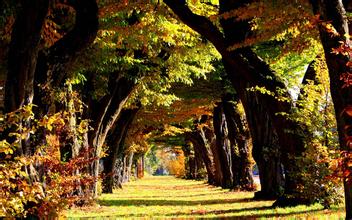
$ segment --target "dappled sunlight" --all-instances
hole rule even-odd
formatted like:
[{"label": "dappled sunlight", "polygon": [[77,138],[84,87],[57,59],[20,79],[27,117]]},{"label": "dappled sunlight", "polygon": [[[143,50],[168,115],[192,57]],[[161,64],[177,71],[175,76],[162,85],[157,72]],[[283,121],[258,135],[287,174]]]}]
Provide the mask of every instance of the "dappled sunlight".
[{"label": "dappled sunlight", "polygon": [[335,219],[343,216],[343,210],[338,208],[331,210],[324,210],[322,206],[318,205],[308,206],[300,206],[288,208],[272,208],[273,201],[253,201],[254,192],[238,192],[222,189],[218,187],[211,186],[202,181],[178,179],[171,176],[165,176],[149,177],[125,184],[122,189],[115,190],[113,194],[104,194],[100,196],[96,206],[73,209],[66,213],[69,219],[73,219],[78,218],[82,219],[91,217],[100,218],[134,218],[138,217],[157,218],[168,218],[172,217],[181,218],[223,218],[234,217],[243,219],[272,218],[289,219],[301,217],[307,217],[316,219],[320,217],[324,218]]}]

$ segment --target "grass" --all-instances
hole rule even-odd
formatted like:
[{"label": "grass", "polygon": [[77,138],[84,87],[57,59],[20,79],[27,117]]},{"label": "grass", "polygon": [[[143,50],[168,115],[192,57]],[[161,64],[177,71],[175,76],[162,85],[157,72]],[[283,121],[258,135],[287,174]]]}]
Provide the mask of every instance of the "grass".
[{"label": "grass", "polygon": [[245,192],[235,192],[226,190],[216,187],[210,186],[201,181],[195,181],[179,179],[169,176],[159,176],[157,177],[147,177],[143,179],[125,184],[123,189],[117,190],[112,194],[103,194],[99,199],[96,206],[71,209],[64,214],[70,219],[115,219],[156,218],[160,219],[171,218],[175,219],[184,218],[190,219],[199,218],[219,218],[252,219],[262,219],[266,218],[275,219],[343,219],[345,215],[343,207],[336,207],[330,210],[324,210],[322,206],[318,205],[308,206],[300,206],[289,208],[271,208],[273,201],[252,201],[253,193]]}]

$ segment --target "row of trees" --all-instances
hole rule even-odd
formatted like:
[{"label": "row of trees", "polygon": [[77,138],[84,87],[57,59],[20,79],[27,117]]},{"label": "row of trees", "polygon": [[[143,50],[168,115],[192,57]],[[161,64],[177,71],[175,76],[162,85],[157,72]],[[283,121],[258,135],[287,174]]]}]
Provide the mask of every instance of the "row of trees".
[{"label": "row of trees", "polygon": [[[205,164],[209,183],[228,188],[253,190],[251,152],[259,170],[262,188],[255,196],[262,199],[277,199],[274,205],[281,206],[312,203],[322,199],[327,206],[332,202],[326,199],[333,187],[326,187],[316,196],[309,190],[325,181],[324,177],[330,174],[327,168],[333,161],[325,154],[327,147],[333,147],[333,130],[334,124],[328,92],[325,88],[322,63],[326,62],[330,80],[331,96],[335,109],[339,142],[342,152],[338,161],[344,183],[346,211],[346,218],[351,219],[352,207],[350,173],[350,70],[348,17],[345,11],[352,9],[348,1],[297,1],[290,3],[283,1],[204,1],[164,0],[164,4],[158,2],[122,1],[67,0],[62,1],[37,0],[29,2],[21,0],[17,5],[11,1],[2,1],[1,24],[2,72],[5,76],[4,125],[2,131],[0,177],[7,180],[7,184],[1,186],[7,212],[14,215],[27,212],[37,215],[47,214],[55,207],[49,201],[81,202],[98,195],[98,177],[101,172],[99,160],[103,155],[103,192],[109,192],[128,178],[134,160],[140,173],[143,156],[148,149],[147,139],[156,136],[165,136],[169,130],[163,125],[172,123],[172,134],[183,134],[187,169],[192,172]],[[283,82],[284,77],[272,62],[289,57],[298,57],[320,44],[326,53],[310,64],[306,72],[298,99],[293,99],[289,91],[289,84]],[[192,84],[194,79],[216,70],[219,78],[210,82],[222,84],[205,99],[197,99],[195,108],[188,102],[177,101],[177,84]],[[52,193],[53,189],[61,184],[71,185],[67,191]],[[37,190],[30,192],[18,187],[25,185],[37,185]],[[169,114],[168,118],[160,118],[160,114]],[[192,163],[191,151],[196,155]],[[58,175],[71,178],[59,179]],[[312,156],[317,148],[319,153]]]},{"label": "row of trees", "polygon": [[[55,214],[63,206],[74,203],[82,204],[97,196],[99,191],[98,176],[102,172],[99,160],[106,154],[103,160],[104,169],[103,192],[112,192],[112,188],[128,178],[132,164],[136,164],[138,177],[143,175],[143,160],[139,159],[145,150],[143,137],[148,134],[151,125],[131,126],[136,114],[143,106],[160,105],[169,105],[178,97],[168,92],[172,83],[178,82],[188,84],[192,83],[191,76],[200,76],[213,69],[210,63],[216,55],[204,53],[213,50],[211,46],[189,29],[176,21],[166,7],[152,4],[115,2],[77,1],[51,1],[21,2],[3,1],[3,10],[1,15],[3,36],[1,43],[5,49],[2,67],[6,79],[4,111],[1,148],[1,178],[6,180],[1,187],[1,203],[7,215],[21,216],[30,214],[39,215]],[[36,186],[34,191],[28,186]]]},{"label": "row of trees", "polygon": [[[225,69],[244,106],[253,140],[254,150],[263,148],[263,140],[255,140],[269,128],[272,133],[276,133],[281,153],[281,161],[284,165],[285,179],[285,195],[277,200],[276,205],[302,203],[305,199],[299,190],[299,186],[304,184],[304,179],[300,175],[301,170],[297,159],[303,156],[305,149],[305,140],[303,134],[307,134],[307,127],[293,120],[289,120],[281,113],[290,113],[293,107],[292,100],[285,85],[280,81],[275,73],[252,49],[253,42],[267,40],[269,30],[274,30],[270,33],[277,33],[281,27],[271,26],[269,22],[285,22],[289,24],[284,28],[294,28],[298,26],[304,27],[305,22],[314,16],[305,16],[314,14],[318,15],[316,21],[319,28],[320,39],[325,51],[325,57],[329,73],[332,98],[336,113],[340,147],[350,155],[348,132],[348,115],[347,111],[349,104],[349,85],[344,77],[350,72],[348,47],[349,49],[349,39],[348,18],[345,13],[348,8],[348,2],[336,1],[301,1],[291,4],[279,1],[274,3],[270,2],[262,3],[247,1],[219,1],[219,9],[220,25],[224,33],[208,18],[191,11],[186,2],[181,1],[164,1],[178,15],[181,20],[212,42],[222,56]],[[346,165],[348,175],[344,177],[345,193],[345,198],[347,218],[351,218],[351,188],[349,179],[350,167]],[[255,17],[268,26],[262,28],[263,34],[255,34],[253,24]],[[256,86],[264,87],[269,95],[261,93],[254,94],[247,91]],[[270,125],[255,132],[258,127],[254,123],[263,125]],[[295,35],[288,31],[289,38],[294,42]],[[287,21],[287,14],[293,17],[293,21]],[[269,10],[265,12],[258,10],[264,8]],[[338,47],[343,51],[335,51]],[[261,112],[253,112],[259,108]],[[277,17],[274,21],[271,17]]]}]

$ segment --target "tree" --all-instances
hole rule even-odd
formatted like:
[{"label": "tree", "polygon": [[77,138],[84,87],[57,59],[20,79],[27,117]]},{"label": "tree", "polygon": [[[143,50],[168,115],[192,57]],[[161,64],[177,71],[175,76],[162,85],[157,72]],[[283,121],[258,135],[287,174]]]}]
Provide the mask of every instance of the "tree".
[{"label": "tree", "polygon": [[5,113],[9,113],[18,109],[25,105],[31,104],[33,99],[34,87],[34,78],[39,50],[41,33],[49,7],[48,1],[44,0],[42,1],[37,1],[31,2],[23,1],[19,9],[12,33],[10,48],[8,54],[8,71],[6,79],[5,91]]},{"label": "tree", "polygon": [[[213,164],[209,150],[210,150],[208,144],[207,145],[207,140],[204,136],[203,132],[201,128],[196,128],[196,130],[191,132],[186,133],[186,140],[190,141],[192,144],[194,149],[197,149],[196,152],[199,152],[201,158],[204,164],[207,171],[207,176],[209,185],[210,184],[216,184],[214,174],[215,171],[213,167]],[[197,126],[197,124],[194,125]]]},{"label": "tree", "polygon": [[103,158],[104,166],[104,174],[105,176],[103,182],[103,193],[112,193],[114,186],[121,187],[123,180],[123,175],[126,168],[124,162],[126,154],[125,140],[129,127],[133,121],[133,119],[140,108],[136,108],[134,109],[126,109],[122,111],[109,136],[107,143],[109,148],[106,152],[107,156]]},{"label": "tree", "polygon": [[[351,59],[349,55],[350,51],[344,49],[350,47],[350,43],[349,34],[350,34],[348,18],[346,14],[347,1],[334,0],[330,1],[316,1],[312,0],[311,2],[315,14],[319,14],[322,21],[319,26],[319,31],[321,40],[325,54],[325,58],[329,72],[331,93],[334,104],[338,130],[340,147],[346,152],[345,157],[345,161],[350,161],[351,155],[351,137],[350,133],[351,127],[351,116],[349,111],[352,104],[351,93],[352,92],[348,78],[351,73]],[[352,184],[350,179],[351,175],[351,167],[347,165],[345,175],[343,178],[345,193],[346,219],[352,219]]]},{"label": "tree", "polygon": [[237,188],[243,190],[251,191],[255,190],[254,182],[253,177],[251,152],[250,141],[250,136],[244,113],[240,109],[240,105],[238,97],[232,98],[229,94],[223,98],[222,103],[227,125],[229,131],[228,135],[231,145],[232,166],[233,180],[233,184],[235,189]]},{"label": "tree", "polygon": [[232,167],[232,155],[230,142],[228,138],[229,133],[224,112],[223,107],[219,102],[215,108],[214,106],[214,113],[213,120],[214,128],[214,132],[216,136],[216,146],[217,152],[219,156],[219,160],[222,174],[222,178],[221,185],[224,188],[232,188],[233,186],[233,175],[231,167]]}]

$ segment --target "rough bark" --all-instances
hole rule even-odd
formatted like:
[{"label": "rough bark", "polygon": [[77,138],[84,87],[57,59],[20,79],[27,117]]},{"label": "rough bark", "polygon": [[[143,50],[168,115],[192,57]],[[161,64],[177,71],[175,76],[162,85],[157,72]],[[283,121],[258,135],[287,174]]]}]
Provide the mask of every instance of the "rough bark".
[{"label": "rough bark", "polygon": [[182,150],[184,154],[185,158],[185,177],[186,179],[190,179],[190,159],[189,161],[190,154],[190,147],[188,143],[186,143],[182,146]]},{"label": "rough bark", "polygon": [[250,137],[248,127],[243,116],[236,107],[231,101],[239,102],[239,99],[235,100],[227,99],[226,96],[223,102],[224,112],[229,132],[228,135],[230,141],[233,149],[237,146],[237,150],[233,150],[232,157],[232,166],[238,169],[233,169],[234,187],[243,190],[251,191],[255,190],[253,177],[253,173],[251,160],[250,145]]},{"label": "rough bark", "polygon": [[218,103],[216,107],[214,107],[213,121],[215,136],[216,134],[216,146],[220,161],[220,164],[223,176],[222,180],[222,184],[221,184],[223,188],[232,188],[233,186],[233,175],[231,167],[232,163],[231,158],[231,154],[230,143],[228,139],[228,132],[226,120],[223,110],[223,108],[222,103]]},{"label": "rough bark", "polygon": [[[332,50],[340,47],[342,41],[347,46],[352,47],[350,40],[345,38],[349,33],[348,20],[346,14],[346,12],[341,0],[311,0],[313,8],[315,14],[319,14],[322,21],[330,22],[334,29],[337,31],[338,35],[331,34],[323,25],[319,26],[320,38],[323,46],[330,79],[330,89],[332,98],[334,105],[339,137],[340,148],[348,153],[352,153],[352,118],[349,110],[352,108],[352,87],[343,80],[345,74],[352,74],[352,68],[346,64],[352,61],[350,57],[347,55],[332,53]],[[346,219],[352,219],[352,182],[346,178],[344,180],[345,197],[346,215]],[[347,6],[347,2],[344,0],[345,6]],[[350,171],[352,171],[349,166]]]},{"label": "rough bark", "polygon": [[[283,173],[284,173],[280,157],[280,147],[277,133],[273,127],[272,121],[269,114],[265,110],[264,106],[260,102],[260,96],[259,92],[246,92],[244,100],[246,100],[246,115],[252,139],[252,155],[258,167],[261,187],[261,190],[255,193],[255,199],[274,199],[279,197],[283,192],[285,182]],[[251,114],[248,114],[248,109],[250,110]]]},{"label": "rough bark", "polygon": [[16,18],[12,32],[10,47],[8,55],[8,70],[5,88],[5,113],[14,111],[25,105],[32,103],[34,93],[33,89],[35,69],[36,69],[41,33],[45,18],[48,12],[49,0],[43,0],[27,1],[23,0]]},{"label": "rough bark", "polygon": [[214,132],[214,131],[209,128],[205,128],[204,131],[206,137],[209,143],[211,152],[212,152],[212,161],[214,165],[214,185],[219,186],[221,186],[223,177],[223,175],[221,167],[220,158],[217,148],[216,142],[216,138]]},{"label": "rough bark", "polygon": [[195,147],[199,153],[200,151],[200,156],[205,166],[207,171],[208,181],[209,184],[214,184],[214,171],[212,163],[207,146],[207,142],[204,139],[200,133],[200,131],[194,131],[186,134],[186,138],[191,142],[192,142],[194,149]]},{"label": "rough bark", "polygon": [[[119,116],[122,109],[124,105],[128,99],[135,85],[134,82],[123,77],[117,77],[112,80],[109,86],[109,93],[97,102],[92,101],[91,103],[95,105],[90,107],[93,108],[99,107],[95,113],[91,116],[93,129],[89,135],[89,145],[93,152],[93,157],[98,158],[101,153],[102,147],[110,130]],[[94,177],[98,177],[99,173],[99,160],[97,160],[92,163],[91,169],[91,173]],[[96,183],[93,189],[93,193],[97,196],[97,186]]]},{"label": "rough bark", "polygon": [[194,151],[192,147],[193,147],[190,143],[186,143],[184,147],[183,146],[183,151],[185,156],[186,162],[185,160],[186,172],[185,177],[188,179],[196,179],[196,163],[195,158]]},{"label": "rough bark", "polygon": [[[37,0],[32,2],[26,1],[20,1],[18,12],[13,28],[11,38],[8,54],[8,70],[5,83],[4,106],[4,113],[8,113],[17,110],[26,105],[32,104],[34,93],[33,89],[34,77],[40,44],[41,33],[48,10],[49,4],[48,0]],[[16,154],[24,154],[28,155],[32,152],[30,146],[30,135],[28,134],[25,140],[21,140],[19,146],[16,150]],[[0,135],[4,138],[7,139],[10,143],[14,141],[14,138],[7,135],[16,128],[9,127]],[[21,123],[23,127],[30,128],[30,120],[25,120]]]},{"label": "rough bark", "polygon": [[[205,126],[200,129],[200,134],[202,135],[203,139],[207,141],[207,144],[211,153],[211,160],[213,165],[214,173],[214,185],[217,186],[221,186],[223,176],[221,168],[220,159],[217,149],[216,142],[216,137],[213,128],[212,128]],[[202,122],[204,123],[209,118],[203,118],[202,116]]]},{"label": "rough bark", "polygon": [[204,173],[202,172],[205,166],[205,164],[204,164],[201,156],[200,155],[202,154],[200,148],[199,150],[198,146],[194,146],[192,143],[194,154],[194,162],[195,168],[194,179],[201,179],[205,178]]},{"label": "rough bark", "polygon": [[[123,180],[123,174],[126,166],[123,166],[125,157],[125,149],[124,145],[126,136],[129,128],[135,116],[139,109],[135,108],[136,109],[126,109],[121,112],[120,116],[115,125],[115,127],[109,136],[107,142],[109,147],[107,153],[107,157],[103,158],[104,170],[103,190],[104,193],[112,193],[114,186],[121,187]],[[114,178],[117,179],[117,186],[114,182]]]},{"label": "rough bark", "polygon": [[76,110],[74,104],[74,100],[72,86],[71,84],[68,84],[66,90],[67,88],[67,95],[68,93],[66,104],[66,108],[69,115],[68,114],[69,120],[69,133],[70,131],[72,137],[68,144],[69,146],[70,154],[71,154],[73,158],[78,156],[80,152],[83,145],[79,143],[78,137],[78,133],[76,129],[77,125],[77,119]]},{"label": "rough bark", "polygon": [[[176,13],[183,22],[212,42],[222,56],[226,71],[240,98],[244,106],[247,117],[252,113],[249,107],[252,103],[247,94],[248,89],[257,86],[265,88],[276,96],[256,93],[261,106],[274,128],[277,134],[285,168],[285,192],[286,196],[281,198],[275,205],[293,205],[307,202],[300,195],[298,187],[303,181],[299,177],[300,170],[297,166],[295,156],[301,156],[304,149],[304,140],[302,128],[294,122],[290,121],[285,117],[276,114],[280,112],[289,113],[292,107],[292,103],[280,101],[274,97],[279,95],[277,93],[277,87],[287,92],[281,95],[291,99],[283,82],[277,79],[274,73],[267,64],[256,55],[251,49],[247,47],[232,51],[227,50],[228,47],[244,39],[243,33],[247,36],[251,34],[249,24],[243,21],[237,22],[234,18],[221,22],[226,37],[206,18],[192,13],[189,9],[184,0],[175,1],[165,0],[164,2]],[[220,1],[220,11],[225,12],[231,10],[240,5],[245,5],[249,1]],[[233,32],[236,30],[241,30],[241,33]]]},{"label": "rough bark", "polygon": [[[237,91],[239,91],[239,95],[246,111],[246,115],[253,114],[249,106],[253,104],[259,104],[258,108],[262,108],[267,115],[262,115],[268,117],[274,128],[278,136],[278,142],[280,146],[281,161],[284,165],[285,179],[285,188],[284,195],[274,204],[280,206],[287,206],[299,204],[306,204],[307,202],[301,195],[300,197],[299,185],[305,185],[302,181],[300,173],[301,171],[297,164],[296,157],[300,157],[304,151],[304,139],[307,132],[304,129],[301,125],[287,118],[286,116],[278,114],[283,112],[289,114],[293,106],[291,102],[281,101],[276,98],[280,96],[277,92],[278,87],[279,88],[286,92],[280,95],[283,96],[289,100],[292,100],[284,84],[276,77],[274,72],[255,54],[249,49],[249,48],[241,49],[241,54],[244,54],[247,59],[247,74],[252,76],[252,79],[242,84],[238,82],[238,78],[231,74],[232,81]],[[259,102],[256,103],[251,100],[248,89],[255,87],[256,86],[263,87],[276,96],[255,92]],[[226,68],[229,72],[237,70],[232,65],[229,69],[228,65]],[[255,117],[260,117],[260,112],[254,112],[259,115]]]}]

